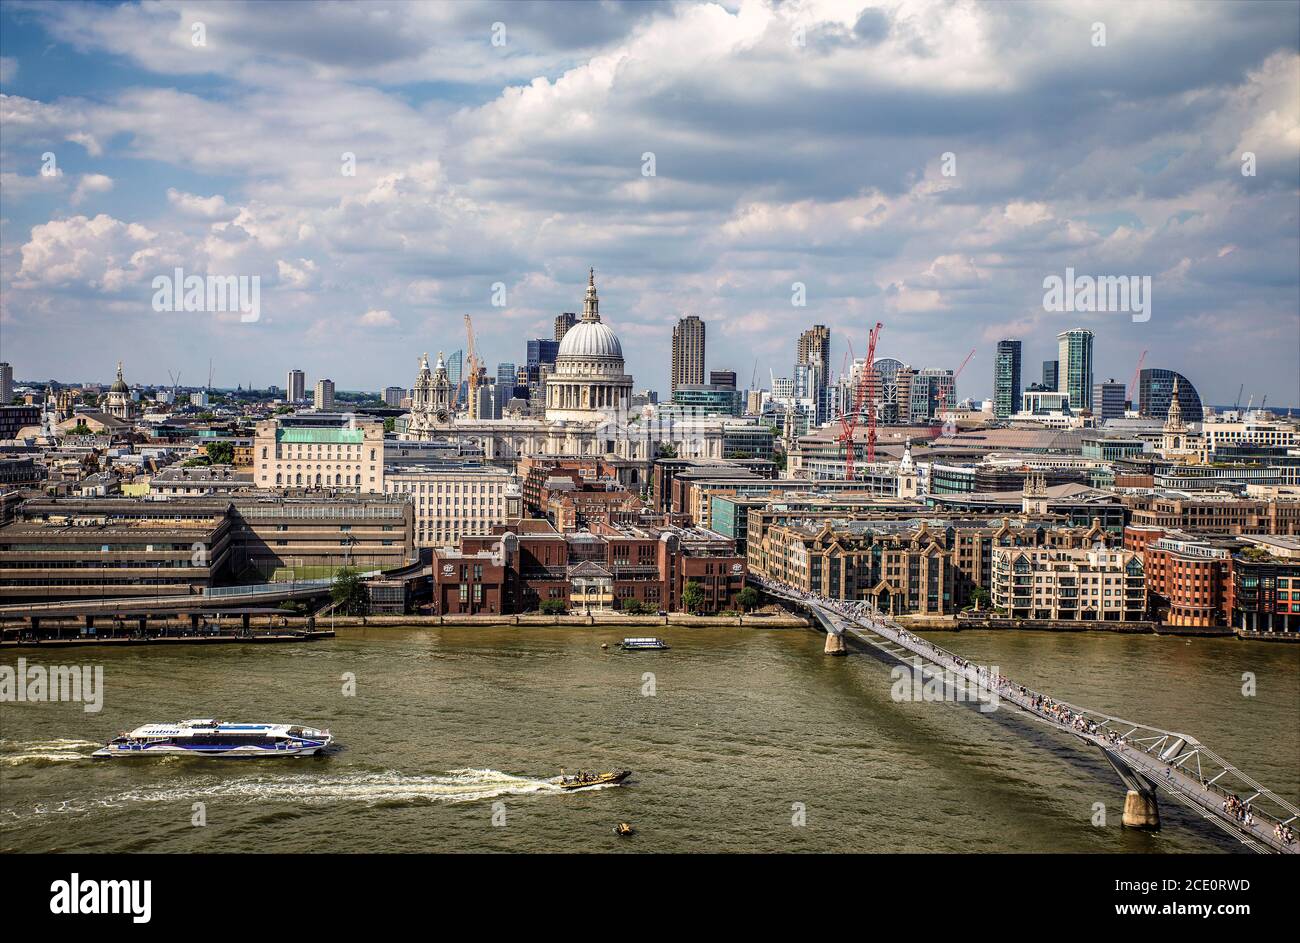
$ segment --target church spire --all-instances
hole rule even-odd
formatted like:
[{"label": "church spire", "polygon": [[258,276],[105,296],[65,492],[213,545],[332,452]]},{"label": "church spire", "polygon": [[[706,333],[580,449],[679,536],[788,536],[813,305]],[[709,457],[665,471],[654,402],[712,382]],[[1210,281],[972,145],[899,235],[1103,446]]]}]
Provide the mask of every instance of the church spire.
[{"label": "church spire", "polygon": [[594,282],[594,267],[589,269],[589,278],[584,305],[582,320],[589,322],[599,322],[599,303],[596,288]]},{"label": "church spire", "polygon": [[1179,430],[1183,428],[1181,405],[1179,395],[1179,378],[1175,376],[1171,393],[1171,398],[1166,421],[1166,428],[1173,430]]}]

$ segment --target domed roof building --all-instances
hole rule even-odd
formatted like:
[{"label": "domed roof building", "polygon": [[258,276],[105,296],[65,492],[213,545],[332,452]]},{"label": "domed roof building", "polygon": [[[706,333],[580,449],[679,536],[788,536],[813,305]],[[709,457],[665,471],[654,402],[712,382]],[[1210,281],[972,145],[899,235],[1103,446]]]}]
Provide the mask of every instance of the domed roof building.
[{"label": "domed roof building", "polygon": [[612,329],[600,320],[598,295],[594,282],[594,270],[590,270],[582,318],[566,332],[558,350],[555,371],[546,381],[546,417],[548,421],[609,422],[626,423],[634,378],[625,373],[625,363],[620,341]]},{"label": "domed roof building", "polygon": [[130,390],[124,379],[122,362],[118,361],[116,381],[112,384],[102,406],[103,411],[124,420],[133,418],[135,404],[131,397]]}]

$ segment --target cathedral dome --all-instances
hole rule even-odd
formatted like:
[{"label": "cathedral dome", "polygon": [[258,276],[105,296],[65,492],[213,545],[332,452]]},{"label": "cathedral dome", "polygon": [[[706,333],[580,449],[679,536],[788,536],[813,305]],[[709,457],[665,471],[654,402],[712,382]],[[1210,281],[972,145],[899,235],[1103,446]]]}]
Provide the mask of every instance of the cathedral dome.
[{"label": "cathedral dome", "polygon": [[603,359],[611,359],[624,360],[620,341],[612,329],[605,323],[598,321],[580,321],[565,333],[558,350],[557,361],[562,358]]},{"label": "cathedral dome", "polygon": [[129,388],[124,380],[123,371],[123,366],[121,360],[118,363],[116,380],[110,388],[110,393],[129,394]]}]

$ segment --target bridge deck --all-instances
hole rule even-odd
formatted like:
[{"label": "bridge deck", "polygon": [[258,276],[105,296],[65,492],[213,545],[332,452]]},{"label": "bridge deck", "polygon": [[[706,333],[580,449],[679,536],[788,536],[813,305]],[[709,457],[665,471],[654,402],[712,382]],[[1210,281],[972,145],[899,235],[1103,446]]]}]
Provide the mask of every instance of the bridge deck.
[{"label": "bridge deck", "polygon": [[[764,590],[816,611],[830,632],[846,633],[903,661],[910,654],[982,688],[1011,703],[1035,719],[1113,755],[1162,790],[1211,821],[1255,851],[1300,854],[1300,842],[1283,843],[1272,834],[1278,822],[1296,828],[1300,810],[1287,800],[1279,797],[1191,737],[1119,718],[1061,701],[1017,683],[1004,676],[992,677],[987,666],[973,665],[956,654],[912,634],[880,612],[857,605],[807,598],[797,592],[763,581]],[[1248,824],[1225,807],[1229,797],[1250,802],[1253,821]],[[1248,791],[1245,797],[1226,787],[1231,782]]]}]

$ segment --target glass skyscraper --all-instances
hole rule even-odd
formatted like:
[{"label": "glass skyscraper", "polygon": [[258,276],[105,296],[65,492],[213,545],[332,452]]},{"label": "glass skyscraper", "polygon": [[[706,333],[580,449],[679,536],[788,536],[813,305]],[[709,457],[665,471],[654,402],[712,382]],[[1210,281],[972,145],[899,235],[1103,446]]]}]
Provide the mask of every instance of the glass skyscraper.
[{"label": "glass skyscraper", "polygon": [[1092,409],[1093,379],[1093,332],[1078,328],[1059,333],[1058,338],[1059,380],[1057,390],[1068,394],[1071,408],[1076,414],[1082,409]]},{"label": "glass skyscraper", "polygon": [[1022,345],[1021,341],[1008,339],[998,341],[995,354],[993,408],[995,418],[1005,419],[1018,410],[1021,390],[1021,361]]}]

